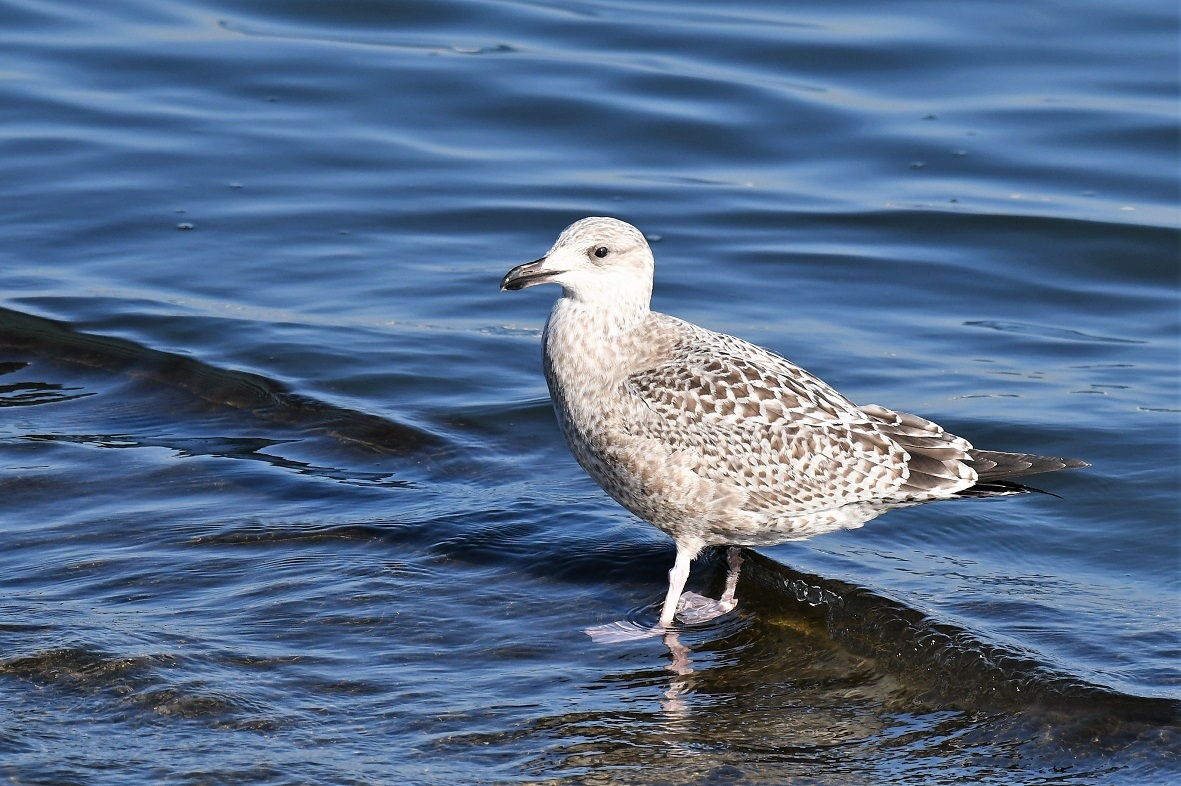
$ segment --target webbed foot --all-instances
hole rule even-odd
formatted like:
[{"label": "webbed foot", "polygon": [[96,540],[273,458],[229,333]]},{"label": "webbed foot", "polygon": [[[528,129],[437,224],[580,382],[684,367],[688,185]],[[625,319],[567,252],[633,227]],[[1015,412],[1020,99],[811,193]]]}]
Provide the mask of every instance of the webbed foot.
[{"label": "webbed foot", "polygon": [[683,623],[691,625],[702,624],[730,612],[736,607],[737,603],[733,597],[715,600],[693,592],[686,592],[681,595],[677,608],[676,618]]}]

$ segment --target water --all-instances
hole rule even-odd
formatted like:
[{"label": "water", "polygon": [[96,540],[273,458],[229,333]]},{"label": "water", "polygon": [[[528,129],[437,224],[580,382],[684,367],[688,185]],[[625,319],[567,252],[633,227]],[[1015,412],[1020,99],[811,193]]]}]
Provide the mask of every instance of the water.
[{"label": "water", "polygon": [[[17,0],[0,4],[0,544],[0,774],[15,783],[1128,783],[1167,783],[1177,778],[1181,720],[1178,487],[1178,18],[1174,3],[760,3],[258,3]],[[654,621],[673,546],[608,500],[579,470],[560,442],[540,372],[538,333],[556,290],[496,293],[506,269],[539,256],[571,219],[614,214],[650,233],[658,260],[655,307],[779,350],[856,399],[920,413],[986,447],[1079,457],[1094,467],[1038,479],[1054,495],[964,502],[893,512],[860,530],[748,553],[736,613],[673,640],[594,646],[582,629],[614,620]],[[724,571],[711,556],[695,564],[690,589],[716,593]]]}]

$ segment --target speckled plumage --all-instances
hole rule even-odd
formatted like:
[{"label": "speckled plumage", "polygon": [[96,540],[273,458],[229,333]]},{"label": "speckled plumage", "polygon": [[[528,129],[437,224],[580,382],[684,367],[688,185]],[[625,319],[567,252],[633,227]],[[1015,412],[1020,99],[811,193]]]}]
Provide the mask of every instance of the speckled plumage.
[{"label": "speckled plumage", "polygon": [[[1024,488],[1003,478],[1084,465],[1074,460],[981,451],[926,419],[873,405],[859,407],[814,376],[769,350],[650,310],[653,258],[646,240],[634,227],[612,218],[586,218],[567,227],[546,257],[509,272],[501,289],[517,289],[541,283],[559,283],[564,289],[547,322],[543,339],[544,370],[562,433],[579,464],[622,506],[671,535],[678,545],[678,568],[687,577],[689,560],[708,545],[757,546],[804,539],[835,530],[856,527],[892,508],[965,495],[1021,492]],[[670,625],[685,578],[670,575],[670,588],[660,625]]]}]

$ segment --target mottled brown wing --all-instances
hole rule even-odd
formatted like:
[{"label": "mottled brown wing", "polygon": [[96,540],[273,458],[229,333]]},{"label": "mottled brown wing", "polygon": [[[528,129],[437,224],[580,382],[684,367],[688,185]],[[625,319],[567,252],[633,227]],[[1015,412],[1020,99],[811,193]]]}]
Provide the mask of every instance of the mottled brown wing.
[{"label": "mottled brown wing", "polygon": [[710,340],[708,354],[683,346],[661,365],[632,374],[625,383],[629,393],[642,402],[637,419],[627,427],[632,434],[658,441],[701,476],[717,483],[741,487],[746,494],[746,511],[791,514],[827,509],[850,503],[895,498],[907,480],[906,451],[876,428],[872,419],[821,381],[777,355],[726,335]]},{"label": "mottled brown wing", "polygon": [[896,412],[877,405],[869,405],[858,408],[869,416],[875,428],[908,452],[908,477],[900,490],[909,497],[917,500],[942,497],[970,486],[977,478],[971,463],[973,448],[967,440],[947,432],[938,424],[913,414]]}]

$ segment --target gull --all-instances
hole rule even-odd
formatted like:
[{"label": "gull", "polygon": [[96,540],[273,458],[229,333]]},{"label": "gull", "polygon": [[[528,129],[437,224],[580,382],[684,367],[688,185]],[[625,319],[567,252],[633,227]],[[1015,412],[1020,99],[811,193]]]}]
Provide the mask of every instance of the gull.
[{"label": "gull", "polygon": [[[669,630],[677,619],[693,625],[734,610],[742,547],[773,545],[857,527],[889,510],[938,500],[1017,494],[1034,490],[1009,478],[1089,465],[1077,460],[979,449],[927,419],[876,405],[857,405],[812,374],[772,351],[650,309],[655,258],[642,232],[615,217],[588,217],[567,226],[544,257],[509,270],[500,284],[501,292],[552,283],[562,287],[541,335],[544,373],[562,434],[576,461],[616,502],[672,537],[677,553],[655,633]],[[707,546],[727,546],[728,572],[724,593],[717,602],[684,590],[692,560]]]}]

